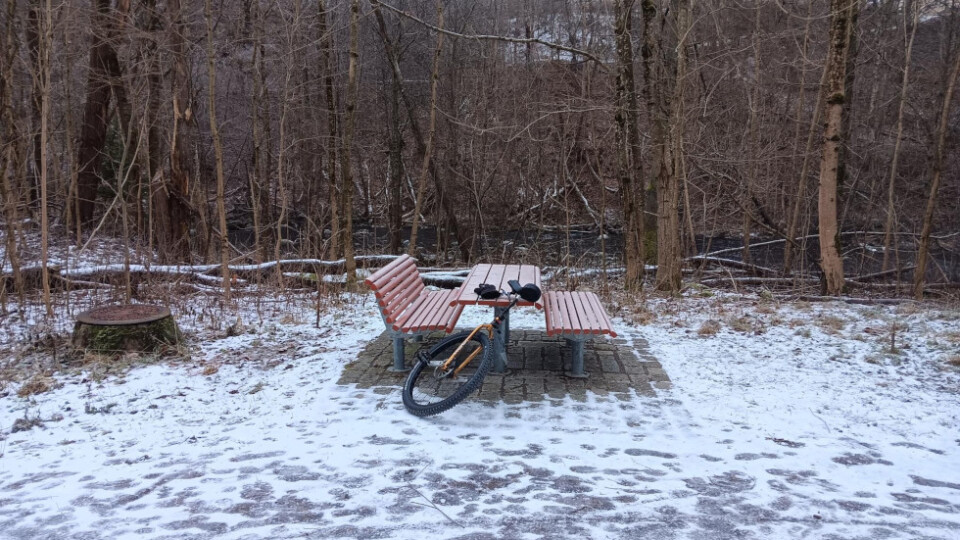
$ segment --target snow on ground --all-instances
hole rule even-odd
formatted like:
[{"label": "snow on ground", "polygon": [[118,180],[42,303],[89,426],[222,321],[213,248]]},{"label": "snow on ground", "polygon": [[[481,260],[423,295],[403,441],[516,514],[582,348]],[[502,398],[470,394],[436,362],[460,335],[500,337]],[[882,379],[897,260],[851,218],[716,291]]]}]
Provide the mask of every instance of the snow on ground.
[{"label": "snow on ground", "polygon": [[[62,388],[24,398],[9,391],[0,400],[0,538],[614,538],[960,538],[960,373],[947,362],[960,353],[960,312],[938,307],[853,307],[842,304],[782,304],[745,297],[650,299],[642,317],[622,307],[615,322],[627,340],[659,359],[674,385],[626,402],[591,394],[584,403],[568,399],[514,405],[467,402],[438,417],[419,419],[404,412],[398,390],[385,394],[335,384],[344,366],[383,328],[370,297],[348,295],[314,327],[309,305],[243,316],[247,331],[232,338],[210,328],[210,318],[182,317],[194,337],[192,361],[160,362],[101,380],[84,371],[59,376]],[[541,314],[519,311],[511,318],[513,328],[542,328]],[[480,309],[464,312],[463,326],[480,322],[490,314]],[[10,433],[18,418],[39,419],[44,425]]]}]

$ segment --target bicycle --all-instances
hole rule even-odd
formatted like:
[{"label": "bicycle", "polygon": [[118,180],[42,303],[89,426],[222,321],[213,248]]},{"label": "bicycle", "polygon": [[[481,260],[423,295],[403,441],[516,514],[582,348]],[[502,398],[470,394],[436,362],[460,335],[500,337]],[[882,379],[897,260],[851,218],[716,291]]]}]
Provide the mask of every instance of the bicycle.
[{"label": "bicycle", "polygon": [[403,404],[410,413],[422,417],[440,414],[450,409],[478,389],[494,363],[492,340],[510,309],[521,299],[531,303],[537,302],[541,296],[541,289],[532,283],[521,286],[517,280],[510,280],[511,292],[501,291],[492,285],[482,284],[474,290],[480,299],[489,300],[512,295],[511,303],[491,322],[479,325],[475,329],[448,336],[427,350],[421,349],[416,356],[416,361],[404,385],[402,395]]}]

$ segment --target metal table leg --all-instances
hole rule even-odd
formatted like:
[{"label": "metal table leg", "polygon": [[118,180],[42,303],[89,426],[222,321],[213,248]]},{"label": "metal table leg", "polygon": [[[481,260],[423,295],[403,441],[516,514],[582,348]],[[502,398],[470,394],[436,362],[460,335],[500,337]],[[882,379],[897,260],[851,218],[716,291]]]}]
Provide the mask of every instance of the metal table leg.
[{"label": "metal table leg", "polygon": [[[508,322],[505,318],[499,326],[494,332],[494,360],[493,373],[505,373],[506,369],[506,341],[505,337],[509,331]],[[504,313],[504,308],[494,307],[494,313],[496,317],[500,317]]]}]

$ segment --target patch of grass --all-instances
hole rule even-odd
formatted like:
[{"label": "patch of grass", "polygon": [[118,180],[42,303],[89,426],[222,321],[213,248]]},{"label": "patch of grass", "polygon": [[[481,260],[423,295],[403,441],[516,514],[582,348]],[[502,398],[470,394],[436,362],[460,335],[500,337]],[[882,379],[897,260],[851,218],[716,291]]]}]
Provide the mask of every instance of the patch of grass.
[{"label": "patch of grass", "polygon": [[907,316],[916,314],[922,312],[924,308],[923,305],[918,302],[906,302],[897,306],[896,311],[897,315]]},{"label": "patch of grass", "polygon": [[751,332],[754,328],[753,320],[748,316],[734,316],[728,318],[726,321],[727,325],[733,330],[738,332],[745,333]]},{"label": "patch of grass", "polygon": [[960,354],[952,354],[954,355],[949,355],[944,359],[944,363],[948,366],[955,369],[960,369]]},{"label": "patch of grass", "polygon": [[712,319],[703,322],[697,332],[701,336],[711,336],[716,334],[720,331],[721,327],[721,323],[719,321]]},{"label": "patch of grass", "polygon": [[25,398],[33,395],[45,393],[62,386],[59,382],[52,378],[43,374],[38,373],[24,383],[17,392],[18,397]]},{"label": "patch of grass", "polygon": [[777,313],[778,309],[778,305],[772,302],[763,302],[756,306],[754,312],[762,314],[773,314]]},{"label": "patch of grass", "polygon": [[811,332],[809,328],[805,327],[800,327],[795,331],[795,335],[806,338],[810,338],[811,336]]},{"label": "patch of grass", "polygon": [[23,431],[28,431],[36,427],[43,427],[44,425],[39,416],[34,417],[30,417],[25,414],[24,417],[16,419],[11,429],[11,433],[15,433]]},{"label": "patch of grass", "polygon": [[646,325],[651,323],[657,319],[657,314],[642,304],[637,304],[632,306],[626,307],[626,312],[624,316],[631,324],[638,325]]},{"label": "patch of grass", "polygon": [[117,407],[117,403],[113,402],[107,404],[101,407],[95,406],[88,402],[89,403],[85,403],[84,409],[85,413],[90,414],[110,414],[113,408]]},{"label": "patch of grass", "polygon": [[831,334],[836,334],[843,330],[846,327],[847,321],[840,317],[829,315],[825,315],[817,318],[817,325],[825,332]]}]

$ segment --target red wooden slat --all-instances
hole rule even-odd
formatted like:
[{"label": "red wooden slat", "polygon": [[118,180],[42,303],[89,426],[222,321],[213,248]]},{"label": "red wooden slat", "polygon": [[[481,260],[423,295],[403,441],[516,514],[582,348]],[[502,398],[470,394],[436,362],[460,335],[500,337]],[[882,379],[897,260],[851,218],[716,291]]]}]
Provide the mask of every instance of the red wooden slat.
[{"label": "red wooden slat", "polygon": [[591,328],[591,333],[597,334],[601,334],[604,325],[605,325],[600,314],[598,313],[597,306],[592,300],[597,296],[593,293],[581,293],[581,300],[583,304],[583,308],[589,312]]},{"label": "red wooden slat", "polygon": [[548,336],[557,334],[558,314],[556,307],[556,302],[554,299],[554,293],[549,292],[544,294],[543,300],[544,306],[545,323]]},{"label": "red wooden slat", "polygon": [[[503,265],[492,265],[486,277],[485,283],[491,284],[498,288],[498,290],[503,290],[506,286],[506,284],[502,282],[505,266]],[[494,299],[492,300],[481,300],[477,303],[480,305],[493,306],[504,304],[498,299]]]},{"label": "red wooden slat", "polygon": [[422,322],[420,328],[421,331],[440,329],[443,325],[443,321],[448,314],[454,309],[449,304],[449,296],[447,291],[436,291],[432,294],[438,298],[432,308]]},{"label": "red wooden slat", "polygon": [[449,291],[439,291],[432,293],[439,297],[430,316],[424,319],[424,329],[433,330],[441,327],[445,316],[453,309],[449,304]]},{"label": "red wooden slat", "polygon": [[455,298],[459,293],[459,289],[455,289],[446,292],[442,305],[445,309],[442,319],[437,322],[438,328],[442,326],[445,330],[449,326],[451,317],[455,320],[457,319],[464,306],[461,305],[451,304],[451,300]]},{"label": "red wooden slat", "polygon": [[572,333],[576,334],[580,333],[578,329],[579,321],[574,310],[571,309],[570,298],[570,293],[562,290],[559,294],[561,301],[558,305],[559,305],[564,322],[563,329],[563,333]]},{"label": "red wooden slat", "polygon": [[[518,280],[523,286],[531,282],[538,287],[540,287],[540,272],[538,267],[530,265],[522,265],[520,268]],[[534,304],[538,309],[544,309],[544,302],[542,299]],[[520,305],[530,305],[528,302],[521,302]]]},{"label": "red wooden slat", "polygon": [[404,309],[396,311],[388,315],[387,321],[393,323],[395,330],[399,330],[399,327],[405,325],[411,317],[413,317],[428,298],[427,294],[420,294],[411,300],[409,304]]},{"label": "red wooden slat", "polygon": [[600,334],[601,332],[600,316],[596,313],[596,308],[591,304],[590,299],[591,296],[596,296],[592,293],[586,292],[582,292],[577,294],[577,299],[578,307],[584,310],[585,316],[581,320],[585,325],[585,329],[589,327],[589,333],[596,334]]},{"label": "red wooden slat", "polygon": [[396,287],[401,282],[407,278],[411,274],[415,273],[419,274],[418,270],[415,264],[409,264],[411,265],[406,265],[394,272],[378,280],[376,284],[377,288],[376,292],[381,295],[385,295],[389,291]]},{"label": "red wooden slat", "polygon": [[552,320],[550,309],[549,299],[544,295],[542,302],[544,302],[544,315],[545,325],[546,331],[548,336],[552,334],[551,326]]},{"label": "red wooden slat", "polygon": [[424,285],[420,281],[415,281],[411,286],[401,290],[401,293],[391,298],[383,307],[384,311],[388,313],[398,313],[405,310],[409,303],[424,290]]},{"label": "red wooden slat", "polygon": [[421,330],[424,325],[426,320],[434,313],[435,306],[442,300],[438,295],[427,293],[427,297],[425,301],[407,324],[406,327],[410,332],[417,332]]},{"label": "red wooden slat", "polygon": [[508,283],[511,280],[519,280],[520,277],[521,265],[504,265],[504,269],[501,278],[501,288],[505,290],[510,290]]},{"label": "red wooden slat", "polygon": [[603,333],[607,333],[613,337],[617,336],[616,332],[614,331],[612,323],[608,315],[602,305],[599,299],[596,295],[593,295],[592,301],[594,302],[603,322],[604,330],[603,328]]},{"label": "red wooden slat", "polygon": [[[454,305],[453,309],[449,317],[446,322],[446,325],[444,329],[445,333],[451,333],[455,328],[456,324],[464,309],[464,305]],[[455,290],[451,294],[450,298],[455,298],[459,295],[459,291]]]},{"label": "red wooden slat", "polygon": [[569,292],[568,308],[573,316],[575,316],[577,323],[574,327],[575,333],[581,333],[586,334],[590,333],[590,323],[588,314],[583,308],[580,302],[580,292]]},{"label": "red wooden slat", "polygon": [[380,305],[384,306],[391,302],[392,299],[402,294],[408,289],[415,287],[419,281],[422,286],[422,281],[416,268],[414,267],[411,272],[404,275],[399,275],[394,279],[385,285],[376,293],[380,298]]},{"label": "red wooden slat", "polygon": [[482,283],[486,282],[487,275],[490,269],[491,265],[487,264],[477,264],[471,271],[461,286],[458,296],[450,303],[473,304],[477,299],[477,295],[472,291]]},{"label": "red wooden slat", "polygon": [[396,270],[399,267],[407,263],[415,265],[415,259],[414,259],[408,255],[403,255],[381,268],[365,279],[365,283],[374,291],[378,290],[381,284],[377,283],[385,276]]}]

